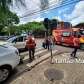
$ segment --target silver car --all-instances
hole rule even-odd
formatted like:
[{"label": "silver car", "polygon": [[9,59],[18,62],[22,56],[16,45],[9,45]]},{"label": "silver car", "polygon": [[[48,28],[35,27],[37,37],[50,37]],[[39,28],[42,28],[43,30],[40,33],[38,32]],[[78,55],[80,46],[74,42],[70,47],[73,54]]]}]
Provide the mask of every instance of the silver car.
[{"label": "silver car", "polygon": [[13,46],[14,46],[18,49],[26,49],[26,41],[25,41],[27,37],[25,36],[15,36],[13,37],[8,39],[7,41],[13,44]]},{"label": "silver car", "polygon": [[13,69],[18,65],[20,61],[20,57],[17,49],[10,44],[11,43],[0,41],[0,83],[6,80],[8,77],[12,69]]}]

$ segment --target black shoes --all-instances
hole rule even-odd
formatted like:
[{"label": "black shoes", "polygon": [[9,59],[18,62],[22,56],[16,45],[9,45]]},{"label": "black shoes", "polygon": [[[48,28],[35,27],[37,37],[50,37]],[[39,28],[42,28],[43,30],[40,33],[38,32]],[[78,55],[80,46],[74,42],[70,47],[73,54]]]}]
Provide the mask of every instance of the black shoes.
[{"label": "black shoes", "polygon": [[79,58],[75,56],[74,58]]},{"label": "black shoes", "polygon": [[32,59],[29,59],[28,62],[31,63],[32,61]]},{"label": "black shoes", "polygon": [[79,57],[73,56],[73,54],[69,54],[72,56],[70,57],[77,58]]}]

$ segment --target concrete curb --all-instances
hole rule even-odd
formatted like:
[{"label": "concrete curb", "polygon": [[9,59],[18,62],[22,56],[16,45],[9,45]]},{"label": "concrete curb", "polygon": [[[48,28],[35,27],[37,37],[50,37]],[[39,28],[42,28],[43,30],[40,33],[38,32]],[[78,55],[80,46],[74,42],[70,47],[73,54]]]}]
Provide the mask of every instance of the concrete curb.
[{"label": "concrete curb", "polygon": [[[50,53],[49,53],[45,55],[44,55],[41,57],[33,61],[32,63],[28,63],[27,66],[31,69],[37,65],[50,57]],[[54,51],[52,51],[53,55],[58,51],[56,50]]]}]

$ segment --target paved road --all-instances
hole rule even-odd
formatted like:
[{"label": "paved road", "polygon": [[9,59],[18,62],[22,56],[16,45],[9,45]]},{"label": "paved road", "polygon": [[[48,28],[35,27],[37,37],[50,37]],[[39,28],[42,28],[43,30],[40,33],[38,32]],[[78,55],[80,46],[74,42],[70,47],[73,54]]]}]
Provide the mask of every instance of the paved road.
[{"label": "paved road", "polygon": [[[9,77],[8,81],[7,80],[5,84],[9,84],[11,81],[13,81],[15,78],[30,70],[29,67],[27,65],[28,64],[28,52],[27,51],[20,54],[21,56],[24,56],[24,59],[23,59],[23,64],[21,64],[20,65],[16,67],[16,69],[13,71],[12,75]],[[36,43],[37,43],[36,53],[35,53],[35,57],[36,59],[39,59],[40,57],[45,56],[48,54],[50,55],[50,51],[43,49],[41,46],[42,45],[43,39],[40,39],[40,40],[36,40]],[[54,54],[56,54],[56,53],[60,53],[60,52],[71,52],[72,51],[72,48],[69,48],[69,47],[59,46],[59,45],[54,45],[54,47],[53,47],[53,51],[56,51]],[[57,51],[56,50],[57,50]],[[80,50],[79,50],[80,51]]]}]

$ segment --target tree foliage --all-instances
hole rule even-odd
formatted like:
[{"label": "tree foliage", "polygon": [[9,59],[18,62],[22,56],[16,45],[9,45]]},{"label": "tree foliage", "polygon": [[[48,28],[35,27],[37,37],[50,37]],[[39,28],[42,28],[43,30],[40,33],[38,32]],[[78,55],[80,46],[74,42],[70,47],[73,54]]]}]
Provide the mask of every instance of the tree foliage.
[{"label": "tree foliage", "polygon": [[9,28],[10,27],[11,29],[11,26],[15,25],[13,24],[18,24],[19,23],[19,19],[17,15],[16,14],[11,12],[9,8],[9,6],[12,2],[12,0],[0,0],[0,33],[4,31],[1,31],[4,29],[2,28],[8,27]]},{"label": "tree foliage", "polygon": [[6,32],[4,33],[8,35],[9,31],[11,35],[16,34],[16,35],[20,35],[21,33],[25,32],[29,33],[27,32],[31,31],[35,33],[40,33],[45,31],[45,26],[44,28],[43,22],[29,22],[29,23],[17,25],[16,26],[14,25],[11,26],[10,24],[10,28],[3,28],[3,32]]},{"label": "tree foliage", "polygon": [[31,22],[17,26],[17,29],[19,30],[16,30],[22,32],[23,29],[25,32],[31,31],[35,31],[39,29],[40,30],[45,30],[45,28],[42,22]]},{"label": "tree foliage", "polygon": [[51,29],[56,28],[57,28],[57,26],[58,20],[56,19],[52,19],[50,24],[51,28]]},{"label": "tree foliage", "polygon": [[9,9],[8,6],[10,3],[11,5],[12,0],[0,0],[0,7],[2,10],[3,11],[7,11]]},{"label": "tree foliage", "polygon": [[47,30],[46,33],[47,36],[51,34],[52,34],[52,30],[57,27],[57,24],[58,20],[56,19],[51,19],[51,20],[47,18],[44,18],[44,22],[43,22],[46,29]]}]

